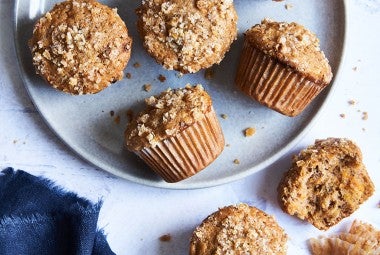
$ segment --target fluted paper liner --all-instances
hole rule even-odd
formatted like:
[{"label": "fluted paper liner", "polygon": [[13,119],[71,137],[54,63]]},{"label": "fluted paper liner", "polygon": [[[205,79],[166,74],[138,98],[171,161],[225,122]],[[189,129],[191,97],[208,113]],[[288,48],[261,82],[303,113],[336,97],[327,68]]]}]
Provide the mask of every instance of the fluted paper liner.
[{"label": "fluted paper liner", "polygon": [[180,181],[197,173],[207,166],[217,158],[224,148],[224,137],[218,120],[213,108],[210,112],[206,113],[204,118],[195,123],[176,135],[165,139],[157,144],[155,147],[148,147],[134,152],[141,158],[159,175],[166,181],[171,183]]},{"label": "fluted paper liner", "polygon": [[252,46],[245,40],[235,81],[236,85],[244,92],[254,99],[270,108],[288,116],[295,116],[302,112],[307,105],[315,98],[326,85],[317,84],[290,67],[280,62]]}]

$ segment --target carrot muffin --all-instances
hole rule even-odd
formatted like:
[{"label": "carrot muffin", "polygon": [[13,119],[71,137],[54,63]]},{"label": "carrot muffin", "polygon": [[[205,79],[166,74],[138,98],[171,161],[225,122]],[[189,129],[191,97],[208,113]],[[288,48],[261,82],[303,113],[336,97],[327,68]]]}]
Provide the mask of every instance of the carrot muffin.
[{"label": "carrot muffin", "polygon": [[245,93],[254,99],[270,108],[288,116],[295,116],[302,112],[307,105],[329,84],[332,78],[331,68],[324,54],[319,47],[319,41],[315,34],[314,34],[304,27],[296,23],[275,22],[265,18],[260,24],[254,26],[245,33],[244,44],[235,81],[236,85]]},{"label": "carrot muffin", "polygon": [[150,55],[159,63],[163,65],[166,69],[179,71],[183,73],[194,73],[202,69],[207,68],[221,61],[235,39],[237,35],[237,15],[232,0],[225,0],[221,1],[211,0],[194,0],[190,1],[178,0],[145,0],[137,10],[138,20],[138,29],[144,41],[144,46]]},{"label": "carrot muffin", "polygon": [[167,182],[178,182],[195,174],[214,161],[224,148],[224,137],[219,123],[213,108],[211,98],[201,85],[192,86],[188,85],[185,88],[173,90],[169,89],[157,96],[148,97],[145,101],[147,105],[146,109],[131,121],[127,127],[125,133],[125,144],[127,148],[135,153],[141,158],[158,174]]},{"label": "carrot muffin", "polygon": [[278,194],[280,206],[287,213],[308,221],[320,230],[326,230],[354,212],[366,200],[374,193],[374,186],[370,178],[362,161],[362,155],[360,149],[351,140],[340,138],[328,138],[323,140],[316,140],[315,144],[301,151],[300,154],[294,157],[290,170],[286,172],[278,187]]},{"label": "carrot muffin", "polygon": [[59,90],[76,95],[97,93],[123,77],[123,71],[130,57],[132,40],[128,35],[128,29],[117,13],[116,9],[112,9],[93,0],[68,0],[55,5],[52,10],[48,12],[35,24],[32,37],[29,43],[36,72],[42,76],[50,85]]},{"label": "carrot muffin", "polygon": [[194,230],[190,243],[190,255],[209,255],[242,254],[258,255],[267,254],[279,255],[286,254],[287,246],[286,248],[287,236],[284,231],[277,223],[273,217],[258,209],[244,204],[225,207],[220,209],[209,216]]}]

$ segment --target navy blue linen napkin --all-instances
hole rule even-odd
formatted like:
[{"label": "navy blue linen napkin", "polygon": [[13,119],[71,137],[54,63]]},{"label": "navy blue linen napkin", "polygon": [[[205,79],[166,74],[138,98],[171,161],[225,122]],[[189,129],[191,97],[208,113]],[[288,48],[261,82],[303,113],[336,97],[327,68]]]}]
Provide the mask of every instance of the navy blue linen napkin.
[{"label": "navy blue linen napkin", "polygon": [[101,202],[94,204],[88,200],[77,196],[75,193],[65,191],[61,188],[56,186],[49,180],[31,175],[21,170],[14,171],[12,168],[6,168],[0,174],[0,255],[6,255],[10,254],[37,255],[53,254],[61,255],[105,255],[114,254],[110,248],[102,231],[97,229],[97,224],[99,213],[101,206]]}]

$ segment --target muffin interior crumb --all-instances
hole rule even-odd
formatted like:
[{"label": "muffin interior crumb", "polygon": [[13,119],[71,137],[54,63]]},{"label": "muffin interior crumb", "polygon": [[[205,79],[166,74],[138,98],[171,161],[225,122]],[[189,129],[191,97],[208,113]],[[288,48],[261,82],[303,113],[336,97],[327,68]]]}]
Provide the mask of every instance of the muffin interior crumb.
[{"label": "muffin interior crumb", "polygon": [[305,219],[321,230],[325,230],[336,224],[342,219],[350,215],[367,199],[374,193],[374,186],[370,178],[362,161],[362,155],[360,149],[351,141],[347,139],[337,138],[329,138],[322,140],[317,140],[314,146],[310,146],[298,155],[294,157],[291,169],[286,173],[278,188],[280,205],[288,214],[295,215],[301,219]]}]

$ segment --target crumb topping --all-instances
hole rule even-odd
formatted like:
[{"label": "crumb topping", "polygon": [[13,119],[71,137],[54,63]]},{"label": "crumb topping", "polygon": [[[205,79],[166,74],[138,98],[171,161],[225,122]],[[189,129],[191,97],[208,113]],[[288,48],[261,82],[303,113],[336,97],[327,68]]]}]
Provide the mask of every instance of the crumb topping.
[{"label": "crumb topping", "polygon": [[144,46],[153,57],[167,69],[172,70],[177,70],[183,73],[193,73],[203,68],[206,68],[221,61],[232,42],[236,39],[237,33],[237,15],[232,0],[196,0],[192,1],[176,0],[143,0],[141,6],[136,10],[139,17],[138,23],[139,31],[144,40]]},{"label": "crumb topping", "polygon": [[217,255],[249,254],[253,255],[258,254],[286,254],[286,248],[287,236],[283,230],[277,223],[273,217],[266,214],[262,211],[256,208],[244,204],[240,204],[236,206],[225,207],[211,215],[195,230],[191,242],[191,249],[190,254]]},{"label": "crumb topping", "polygon": [[168,137],[173,136],[190,126],[200,119],[204,118],[204,114],[208,112],[212,109],[212,101],[210,97],[201,85],[192,86],[188,85],[184,88],[178,89],[169,89],[156,96],[151,96],[145,100],[146,105],[146,109],[130,122],[125,132],[126,145],[129,149],[137,151],[145,147],[153,147],[159,142]]},{"label": "crumb topping", "polygon": [[56,5],[39,20],[34,27],[33,36],[29,43],[32,53],[33,63],[36,68],[37,73],[42,75],[53,87],[72,94],[79,94],[96,93],[123,77],[123,70],[129,60],[132,40],[128,37],[128,30],[116,11],[93,0],[74,0],[60,3]]},{"label": "crumb topping", "polygon": [[276,22],[269,19],[265,19],[259,24],[254,26],[245,33],[246,39],[250,41],[254,46],[273,57],[302,73],[314,82],[320,84],[328,84],[332,78],[331,68],[327,59],[324,54],[320,49],[319,41],[316,35],[301,25],[296,23]]}]

